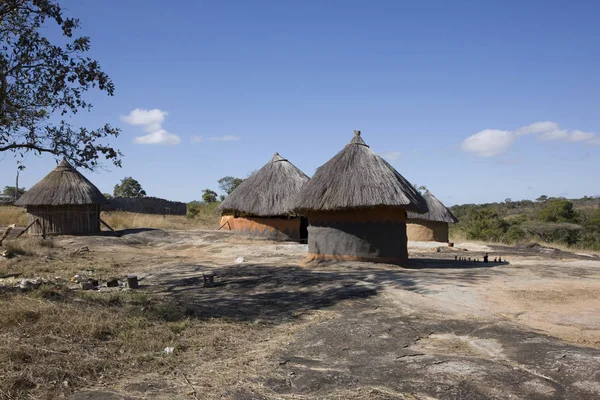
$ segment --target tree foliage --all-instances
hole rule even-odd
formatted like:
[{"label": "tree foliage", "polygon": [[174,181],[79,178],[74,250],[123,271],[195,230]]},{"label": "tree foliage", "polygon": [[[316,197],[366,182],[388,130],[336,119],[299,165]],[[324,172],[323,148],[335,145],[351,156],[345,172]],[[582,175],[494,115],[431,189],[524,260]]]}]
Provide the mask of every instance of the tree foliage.
[{"label": "tree foliage", "polygon": [[113,193],[114,197],[138,198],[146,196],[146,192],[142,188],[141,184],[136,180],[131,177],[127,177],[121,180],[120,184],[115,185]]},{"label": "tree foliage", "polygon": [[[98,62],[84,55],[90,50],[90,38],[74,35],[80,24],[78,19],[66,17],[56,0],[1,0],[0,5],[0,152],[12,152],[23,158],[28,152],[47,153],[63,157],[76,166],[92,169],[98,165],[100,155],[120,167],[121,153],[110,146],[108,140],[119,135],[119,130],[107,124],[97,129],[75,128],[68,123],[68,117],[82,110],[89,110],[92,106],[84,98],[84,93],[91,89],[97,89],[111,96],[114,94],[114,85],[108,75],[102,71]],[[45,34],[57,31],[63,37],[52,42]]]},{"label": "tree foliage", "polygon": [[215,203],[216,203],[218,198],[218,194],[214,191],[210,189],[204,189],[202,194],[202,198],[203,202],[208,204]]},{"label": "tree foliage", "polygon": [[497,212],[490,208],[486,208],[478,210],[474,209],[469,212],[466,219],[465,231],[468,239],[473,240],[485,240],[500,241],[507,228],[508,224],[500,218]]},{"label": "tree foliage", "polygon": [[543,222],[553,223],[574,222],[576,217],[573,207],[573,203],[564,199],[552,199],[545,202],[543,206],[538,213],[538,219]]},{"label": "tree foliage", "polygon": [[[19,191],[15,190],[15,186],[5,186],[2,195],[4,197],[12,200],[16,200],[22,196],[26,191],[27,190],[23,187],[24,188],[18,188],[18,190]],[[15,196],[16,193],[16,198]]]},{"label": "tree foliage", "polygon": [[462,235],[469,239],[513,243],[533,241],[541,241],[545,243],[558,243],[591,249],[600,250],[600,198],[587,196],[583,198],[570,200],[550,197],[543,195],[535,202],[528,200],[508,201],[478,205],[473,204],[457,205],[450,208],[454,215],[459,219],[459,223],[451,225],[451,235]]},{"label": "tree foliage", "polygon": [[234,177],[230,176],[226,176],[218,180],[218,184],[220,189],[222,190],[228,195],[244,181],[244,179]]},{"label": "tree foliage", "polygon": [[574,244],[576,241],[576,233],[583,228],[579,225],[565,222],[561,223],[531,222],[524,225],[525,230],[533,235],[538,237],[546,243],[557,242],[562,242],[568,244]]}]

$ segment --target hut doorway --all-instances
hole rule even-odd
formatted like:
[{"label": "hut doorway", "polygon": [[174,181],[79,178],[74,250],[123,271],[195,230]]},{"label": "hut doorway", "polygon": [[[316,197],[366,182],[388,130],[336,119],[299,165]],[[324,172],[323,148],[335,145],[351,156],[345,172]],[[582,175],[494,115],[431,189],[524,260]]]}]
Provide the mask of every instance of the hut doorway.
[{"label": "hut doorway", "polygon": [[300,220],[300,226],[299,230],[300,240],[301,243],[307,243],[308,237],[308,218],[306,217],[301,217]]}]

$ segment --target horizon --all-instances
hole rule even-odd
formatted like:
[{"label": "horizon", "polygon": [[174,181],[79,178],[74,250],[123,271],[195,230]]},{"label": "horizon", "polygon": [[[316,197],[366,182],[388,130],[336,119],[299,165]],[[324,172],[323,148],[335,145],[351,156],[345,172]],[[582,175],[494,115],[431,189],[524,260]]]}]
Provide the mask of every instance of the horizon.
[{"label": "horizon", "polygon": [[[243,177],[265,165],[277,151],[309,176],[350,142],[354,130],[360,130],[366,143],[412,183],[425,186],[446,205],[479,204],[515,199],[534,200],[541,195],[574,199],[599,196],[600,189],[590,188],[586,181],[600,172],[597,160],[600,155],[600,82],[598,78],[600,29],[594,18],[600,11],[600,4],[537,1],[490,4],[433,1],[419,4],[385,1],[370,4],[354,1],[307,2],[287,4],[272,1],[211,3],[188,1],[166,9],[160,1],[60,1],[66,15],[81,19],[82,28],[76,34],[91,38],[91,56],[116,83],[114,98],[92,91],[84,95],[95,107],[69,119],[76,126],[95,128],[107,123],[122,129],[122,135],[110,143],[124,152],[123,169],[104,163],[105,169],[94,172],[79,170],[104,193],[113,193],[113,187],[128,175],[139,181],[149,196],[187,202],[200,199],[206,187],[221,194],[216,180],[226,176]],[[29,154],[24,160],[26,169],[19,174],[19,186],[29,189],[56,166],[53,156]],[[5,151],[0,158],[1,187],[14,185],[18,160]]]}]

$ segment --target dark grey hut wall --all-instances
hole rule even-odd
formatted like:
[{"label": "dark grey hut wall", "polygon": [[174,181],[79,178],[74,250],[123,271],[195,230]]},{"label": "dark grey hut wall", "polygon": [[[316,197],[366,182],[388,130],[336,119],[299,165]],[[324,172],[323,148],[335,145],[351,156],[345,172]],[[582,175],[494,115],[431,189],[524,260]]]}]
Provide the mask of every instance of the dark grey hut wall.
[{"label": "dark grey hut wall", "polygon": [[362,222],[352,221],[316,221],[310,220],[308,230],[308,241],[309,253],[321,255],[335,255],[365,258],[397,259],[403,261],[408,259],[406,236],[406,224],[402,221],[366,221]]}]

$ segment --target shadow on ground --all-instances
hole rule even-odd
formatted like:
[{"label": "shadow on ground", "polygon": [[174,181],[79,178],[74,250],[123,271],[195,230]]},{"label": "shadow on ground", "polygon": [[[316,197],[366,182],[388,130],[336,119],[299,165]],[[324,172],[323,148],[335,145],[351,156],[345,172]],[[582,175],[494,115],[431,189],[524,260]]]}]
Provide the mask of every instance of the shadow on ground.
[{"label": "shadow on ground", "polygon": [[[413,269],[394,268],[365,263],[325,265],[321,263],[306,267],[290,265],[237,264],[216,268],[200,265],[178,265],[172,268],[167,267],[143,278],[142,283],[150,293],[167,295],[186,308],[186,315],[207,318],[223,317],[244,321],[262,320],[277,323],[310,311],[330,307],[342,301],[354,298],[367,298],[377,295],[384,284],[423,294],[432,293],[431,282],[437,282],[460,286],[485,281],[493,273],[498,275],[501,266],[490,264],[421,259],[414,261]],[[214,287],[203,287],[203,276],[207,272],[215,275]]]}]

